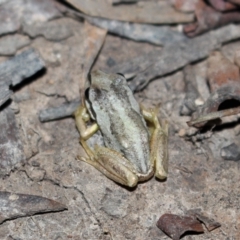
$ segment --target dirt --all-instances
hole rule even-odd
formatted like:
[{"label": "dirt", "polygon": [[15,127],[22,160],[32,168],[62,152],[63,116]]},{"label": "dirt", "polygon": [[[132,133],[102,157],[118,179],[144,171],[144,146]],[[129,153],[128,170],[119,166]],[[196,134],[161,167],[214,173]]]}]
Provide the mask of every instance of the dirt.
[{"label": "dirt", "polygon": [[[29,152],[25,165],[14,170],[0,182],[0,190],[5,191],[43,196],[65,204],[69,209],[62,212],[43,214],[6,221],[0,225],[0,239],[51,239],[56,240],[77,239],[152,239],[170,239],[156,227],[156,223],[159,217],[165,213],[170,213],[182,215],[191,209],[199,208],[205,213],[221,223],[221,227],[209,232],[205,229],[205,234],[184,236],[186,240],[228,239],[235,240],[240,239],[240,179],[239,174],[240,162],[224,161],[220,156],[220,148],[228,145],[240,136],[236,132],[237,126],[232,126],[213,132],[211,138],[196,142],[187,141],[179,136],[179,131],[187,128],[186,121],[190,119],[179,115],[181,105],[185,95],[185,86],[182,69],[164,77],[151,81],[144,90],[135,94],[136,99],[147,107],[155,106],[161,103],[159,118],[168,120],[170,125],[169,138],[169,175],[166,181],[159,181],[154,178],[146,182],[139,184],[135,189],[129,189],[115,183],[107,178],[91,166],[76,159],[78,155],[85,155],[79,143],[79,136],[73,117],[45,123],[41,123],[38,118],[39,111],[80,97],[78,91],[80,68],[76,59],[82,57],[78,52],[82,48],[81,39],[85,37],[75,31],[83,27],[83,23],[68,19],[70,25],[74,26],[75,32],[66,39],[56,42],[47,40],[41,36],[32,39],[30,46],[39,51],[47,66],[45,72],[28,81],[21,87],[15,90],[14,96],[19,112],[15,116],[23,138],[28,139],[24,146],[25,153]],[[146,43],[139,43],[108,34],[104,45],[92,69],[108,69],[131,58],[159,49],[160,48]],[[236,48],[236,43],[224,45],[224,51],[230,53],[232,48]],[[194,65],[197,71],[201,71],[207,65],[203,61]],[[29,46],[17,51],[19,52],[28,48]]]}]

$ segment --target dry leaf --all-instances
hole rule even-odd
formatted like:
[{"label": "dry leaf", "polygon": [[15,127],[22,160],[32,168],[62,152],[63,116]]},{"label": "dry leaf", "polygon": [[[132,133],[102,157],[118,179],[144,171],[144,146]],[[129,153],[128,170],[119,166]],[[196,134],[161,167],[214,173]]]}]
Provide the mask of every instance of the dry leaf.
[{"label": "dry leaf", "polygon": [[179,240],[181,236],[185,233],[190,231],[193,232],[203,233],[204,231],[202,225],[195,217],[191,216],[180,216],[172,214],[163,214],[159,219],[157,223],[157,227],[159,228],[168,235],[174,240]]}]

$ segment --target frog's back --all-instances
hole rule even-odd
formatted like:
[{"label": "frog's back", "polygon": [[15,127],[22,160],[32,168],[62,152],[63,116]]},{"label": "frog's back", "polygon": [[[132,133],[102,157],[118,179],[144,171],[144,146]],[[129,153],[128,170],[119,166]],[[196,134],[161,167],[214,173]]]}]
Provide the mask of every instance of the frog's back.
[{"label": "frog's back", "polygon": [[113,82],[108,90],[98,89],[91,89],[90,96],[92,102],[95,102],[92,106],[98,124],[103,135],[105,145],[110,148],[122,153],[136,168],[137,172],[144,174],[147,174],[150,167],[149,154],[150,156],[149,143],[149,135],[145,121],[140,111],[139,106],[127,84],[125,79],[120,79],[121,81],[117,82]]}]

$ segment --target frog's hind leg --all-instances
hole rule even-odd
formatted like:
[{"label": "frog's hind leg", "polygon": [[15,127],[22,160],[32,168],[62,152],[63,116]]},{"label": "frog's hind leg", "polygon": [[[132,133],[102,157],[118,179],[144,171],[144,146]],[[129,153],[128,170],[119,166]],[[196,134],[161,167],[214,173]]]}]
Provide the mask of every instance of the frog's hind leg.
[{"label": "frog's hind leg", "polygon": [[102,147],[96,145],[94,151],[87,145],[86,140],[90,138],[99,128],[97,124],[93,123],[90,127],[85,124],[90,120],[90,116],[87,110],[84,106],[80,106],[74,113],[77,127],[80,133],[80,142],[82,146],[86,152],[88,156],[88,158],[83,157],[79,157],[79,159],[88,163],[95,167],[97,169],[109,178],[119,183],[130,187],[134,187],[138,182],[138,176],[134,173],[134,169],[132,165],[120,154],[110,149]]},{"label": "frog's hind leg", "polygon": [[136,186],[138,182],[138,178],[136,174],[133,172],[131,164],[120,154],[110,149],[103,147],[97,146],[96,144],[94,154],[92,151],[87,145],[85,141],[84,140],[80,142],[88,154],[89,158],[86,158],[80,157],[81,160],[84,161],[93,166],[101,172],[106,176],[114,181],[126,186],[132,187]]},{"label": "frog's hind leg", "polygon": [[151,151],[151,156],[150,156],[152,164],[155,165],[155,176],[160,179],[164,179],[167,177],[168,171],[168,122],[165,120],[160,123],[158,118],[157,116],[158,112],[158,108],[147,110],[142,106],[141,107],[142,113],[146,121],[150,122],[152,126],[150,129],[151,135],[150,147]]}]

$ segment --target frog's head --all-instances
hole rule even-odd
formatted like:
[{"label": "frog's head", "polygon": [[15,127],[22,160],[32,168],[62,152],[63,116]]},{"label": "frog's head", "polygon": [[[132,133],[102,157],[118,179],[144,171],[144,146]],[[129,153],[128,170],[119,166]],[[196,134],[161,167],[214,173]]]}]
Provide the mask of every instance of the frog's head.
[{"label": "frog's head", "polygon": [[99,70],[95,70],[97,71],[93,71],[90,75],[90,89],[94,89],[96,92],[99,91],[103,90],[108,91],[110,90],[110,86],[112,81],[109,79],[109,75],[111,74],[107,74]]},{"label": "frog's head", "polygon": [[105,101],[110,98],[113,99],[117,97],[118,92],[120,92],[122,87],[126,85],[127,85],[127,83],[125,77],[121,74],[108,74],[103,72],[99,70],[95,70],[97,71],[93,71],[90,75],[90,78],[86,87],[85,94],[85,102],[87,102],[90,104],[94,104],[95,101]]},{"label": "frog's head", "polygon": [[95,70],[97,71],[93,71],[90,75],[90,88],[93,89],[106,91],[110,91],[110,90],[112,86],[121,85],[125,83],[126,81],[123,75],[121,74],[108,74],[103,72],[99,70]]}]

